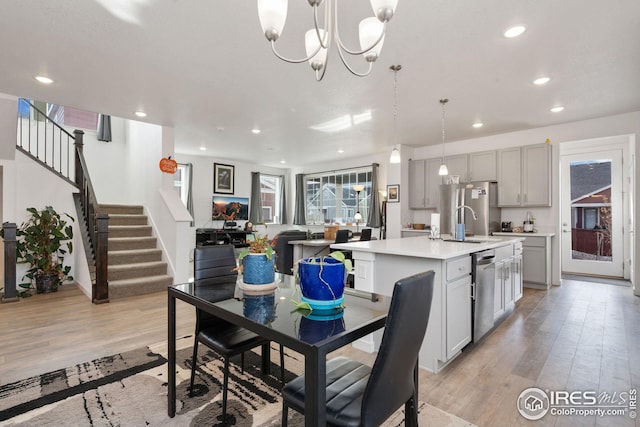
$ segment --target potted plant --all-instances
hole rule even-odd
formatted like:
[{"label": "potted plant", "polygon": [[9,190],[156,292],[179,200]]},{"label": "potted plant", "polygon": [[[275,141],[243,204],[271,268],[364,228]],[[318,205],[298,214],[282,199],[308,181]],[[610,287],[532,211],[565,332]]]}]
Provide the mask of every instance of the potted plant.
[{"label": "potted plant", "polygon": [[63,264],[66,253],[71,254],[73,249],[72,241],[73,237],[73,229],[69,221],[74,222],[74,218],[65,213],[66,220],[49,205],[40,211],[34,208],[27,208],[30,216],[17,230],[16,236],[17,240],[16,248],[18,263],[30,265],[23,279],[28,277],[29,281],[18,285],[25,290],[19,294],[28,297],[35,281],[36,293],[55,292],[60,284],[73,278],[70,274],[71,267]]},{"label": "potted plant", "polygon": [[331,309],[342,306],[343,298],[343,293],[346,280],[348,274],[352,268],[352,262],[340,251],[335,251],[327,256],[308,258],[304,258],[297,263],[297,276],[299,279],[302,296],[302,302],[307,304],[313,309]]},{"label": "potted plant", "polygon": [[273,283],[275,280],[274,250],[271,246],[267,235],[263,236],[256,236],[255,240],[250,242],[249,247],[240,252],[238,259],[240,267],[239,268],[243,275],[243,282],[247,284],[260,285]]}]

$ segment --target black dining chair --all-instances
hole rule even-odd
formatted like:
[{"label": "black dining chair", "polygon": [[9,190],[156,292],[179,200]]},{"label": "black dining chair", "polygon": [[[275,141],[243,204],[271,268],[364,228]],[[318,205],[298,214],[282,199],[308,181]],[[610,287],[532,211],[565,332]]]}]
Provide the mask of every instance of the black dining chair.
[{"label": "black dining chair", "polygon": [[[189,391],[189,397],[193,397],[197,360],[198,344],[202,343],[224,358],[224,367],[222,413],[222,421],[223,425],[226,419],[229,367],[229,359],[236,355],[241,354],[241,369],[244,369],[244,352],[261,345],[263,361],[270,349],[270,341],[248,330],[196,308],[196,323]],[[209,246],[196,247],[194,254],[194,279],[197,286],[213,286],[217,284],[228,283],[237,279],[235,252],[233,245],[215,245]],[[284,385],[284,363],[283,348],[280,344],[281,381]],[[220,299],[229,299],[232,295],[221,295]]]},{"label": "black dining chair", "polygon": [[341,229],[343,230],[337,230],[336,234],[335,243],[347,243],[349,239],[349,230],[345,229]]},{"label": "black dining chair", "polygon": [[364,229],[363,229],[360,235],[360,241],[370,241],[371,239],[372,233],[372,229],[370,228],[366,228]]},{"label": "black dining chair", "polygon": [[[404,404],[407,409],[405,416],[405,424],[409,422],[409,417],[413,417],[413,425],[417,425],[417,365],[419,352],[427,327],[432,299],[435,273],[431,270],[399,280],[395,284],[390,307],[377,357],[372,367],[345,357],[337,357],[328,361],[326,367],[326,403],[327,425],[338,426],[379,426]],[[282,426],[287,426],[288,407],[304,414],[305,408],[305,378],[303,374],[285,385],[282,391],[283,399]]]}]

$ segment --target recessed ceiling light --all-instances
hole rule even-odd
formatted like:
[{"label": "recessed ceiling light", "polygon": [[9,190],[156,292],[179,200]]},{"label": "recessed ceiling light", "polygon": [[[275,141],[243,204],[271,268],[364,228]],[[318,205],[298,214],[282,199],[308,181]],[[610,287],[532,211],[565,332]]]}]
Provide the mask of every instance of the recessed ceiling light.
[{"label": "recessed ceiling light", "polygon": [[44,76],[39,75],[34,77],[37,81],[43,84],[52,84],[53,82],[53,80],[51,78]]},{"label": "recessed ceiling light", "polygon": [[550,109],[550,111],[555,113],[560,112],[564,110],[564,107],[562,106],[555,106]]},{"label": "recessed ceiling light", "polygon": [[344,149],[341,148],[336,152],[340,153],[344,153]]},{"label": "recessed ceiling light", "polygon": [[472,127],[477,128],[481,128],[484,124],[481,122],[475,122],[477,123],[473,123]]},{"label": "recessed ceiling light", "polygon": [[546,77],[540,77],[534,80],[533,83],[536,85],[543,85],[549,82],[550,80],[550,78],[545,76]]},{"label": "recessed ceiling light", "polygon": [[526,26],[522,25],[516,25],[511,27],[510,27],[506,30],[503,32],[504,37],[511,38],[517,37],[524,33],[526,30]]},{"label": "recessed ceiling light", "polygon": [[286,160],[283,159],[281,160],[280,161],[281,164],[286,164]]},{"label": "recessed ceiling light", "polygon": [[140,111],[136,111],[135,114],[138,117],[145,117],[148,115],[144,112]]},{"label": "recessed ceiling light", "polygon": [[261,133],[261,130],[256,128],[253,128],[251,132],[256,135],[257,135]]},{"label": "recessed ceiling light", "polygon": [[202,146],[200,148],[201,151],[206,151],[206,147]]}]

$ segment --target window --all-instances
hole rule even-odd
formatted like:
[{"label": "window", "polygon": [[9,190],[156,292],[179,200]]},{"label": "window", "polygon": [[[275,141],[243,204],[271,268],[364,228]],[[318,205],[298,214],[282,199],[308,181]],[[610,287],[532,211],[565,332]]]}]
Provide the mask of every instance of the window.
[{"label": "window", "polygon": [[282,177],[264,174],[260,174],[260,185],[262,214],[262,219],[265,223],[280,224],[281,220],[280,214],[282,207],[280,206],[283,180]]},{"label": "window", "polygon": [[186,164],[178,164],[178,168],[173,177],[174,179],[174,188],[179,194],[183,203],[187,208],[187,200],[189,188],[188,187],[189,185],[188,168]]},{"label": "window", "polygon": [[[306,222],[310,225],[318,225],[332,223],[349,225],[355,222],[354,216],[358,209],[362,216],[361,224],[368,218],[370,200],[372,167],[305,175],[306,201]],[[364,190],[360,192],[359,197],[353,187],[358,184],[364,185]]]}]

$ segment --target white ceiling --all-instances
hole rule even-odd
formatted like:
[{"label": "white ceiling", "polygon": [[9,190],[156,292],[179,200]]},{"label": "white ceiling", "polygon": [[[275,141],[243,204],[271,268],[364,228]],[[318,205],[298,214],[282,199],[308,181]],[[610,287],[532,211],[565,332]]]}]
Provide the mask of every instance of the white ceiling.
[{"label": "white ceiling", "polygon": [[[317,83],[308,64],[286,64],[275,57],[261,31],[257,15],[257,2],[248,0],[5,0],[0,3],[0,92],[132,119],[137,109],[149,113],[144,121],[175,127],[176,152],[252,161],[273,166],[302,166],[323,161],[389,151],[393,143],[393,73],[388,67],[399,63],[397,132],[395,143],[419,146],[441,143],[441,97],[449,98],[446,120],[447,142],[640,110],[640,0],[400,0],[395,16],[389,23],[384,47],[370,77],[352,77],[332,51],[325,79]],[[277,46],[287,57],[304,56],[303,34],[312,24],[312,9],[305,0],[290,1],[288,23]],[[372,14],[367,0],[339,2],[341,37],[350,45],[358,44],[354,31],[360,19]],[[355,116],[369,112],[372,119],[335,134],[314,130],[310,127],[345,116]],[[506,39],[501,35],[505,27],[524,22],[529,30],[517,39]],[[41,86],[32,77],[42,73],[56,80],[52,86]],[[545,74],[553,79],[544,87],[534,86],[531,80]],[[548,109],[563,104],[565,111],[554,114]],[[475,120],[486,123],[480,130],[470,127]],[[364,69],[364,60],[356,58],[355,66]],[[253,126],[262,129],[260,136],[251,134]]]}]

